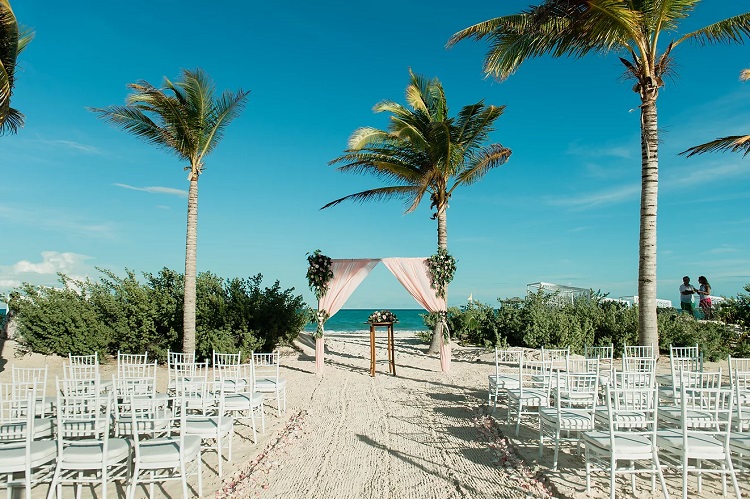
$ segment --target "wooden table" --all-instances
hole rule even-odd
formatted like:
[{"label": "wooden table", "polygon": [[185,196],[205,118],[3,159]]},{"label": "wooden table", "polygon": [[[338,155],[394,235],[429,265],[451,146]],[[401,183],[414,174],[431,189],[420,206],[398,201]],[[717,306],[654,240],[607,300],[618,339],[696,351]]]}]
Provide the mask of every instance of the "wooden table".
[{"label": "wooden table", "polygon": [[375,336],[376,328],[381,327],[387,328],[387,344],[389,367],[389,372],[395,376],[396,374],[394,342],[393,322],[385,322],[381,323],[370,323],[370,348],[371,352],[370,361],[370,376],[375,377]]}]

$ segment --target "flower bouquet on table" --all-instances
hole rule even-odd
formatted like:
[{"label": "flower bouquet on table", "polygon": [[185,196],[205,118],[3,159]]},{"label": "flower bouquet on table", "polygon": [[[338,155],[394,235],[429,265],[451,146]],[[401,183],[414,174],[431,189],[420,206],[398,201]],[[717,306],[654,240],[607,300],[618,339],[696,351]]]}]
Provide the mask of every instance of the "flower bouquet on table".
[{"label": "flower bouquet on table", "polygon": [[367,322],[371,324],[376,323],[397,323],[399,318],[389,310],[383,310],[379,311],[376,311],[369,315]]}]

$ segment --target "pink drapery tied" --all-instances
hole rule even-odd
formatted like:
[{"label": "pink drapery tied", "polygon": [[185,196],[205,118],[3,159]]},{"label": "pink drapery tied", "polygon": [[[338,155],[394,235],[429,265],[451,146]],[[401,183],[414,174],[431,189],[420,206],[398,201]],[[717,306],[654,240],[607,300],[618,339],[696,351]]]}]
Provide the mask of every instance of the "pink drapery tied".
[{"label": "pink drapery tied", "polygon": [[[394,258],[377,259],[332,259],[332,267],[333,277],[330,282],[326,294],[318,300],[318,311],[325,310],[329,318],[339,311],[353,292],[377,264],[380,260],[423,308],[430,312],[447,312],[447,303],[445,299],[438,297],[432,287],[426,258]],[[441,360],[441,368],[443,372],[449,372],[451,356],[449,344],[442,337],[440,350]],[[316,338],[316,373],[322,374],[324,362],[324,343],[322,338]]]}]

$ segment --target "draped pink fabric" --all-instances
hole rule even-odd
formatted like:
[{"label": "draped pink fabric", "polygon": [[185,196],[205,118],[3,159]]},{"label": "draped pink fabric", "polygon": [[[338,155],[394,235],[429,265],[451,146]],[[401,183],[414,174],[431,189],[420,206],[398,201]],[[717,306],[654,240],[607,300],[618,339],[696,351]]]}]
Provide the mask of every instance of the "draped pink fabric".
[{"label": "draped pink fabric", "polygon": [[377,264],[381,260],[375,259],[332,259],[332,265],[333,277],[329,283],[328,290],[324,296],[318,301],[318,310],[325,310],[328,314],[330,318],[339,311],[353,292]]},{"label": "draped pink fabric", "polygon": [[425,258],[384,258],[382,261],[398,280],[417,301],[422,307],[431,312],[447,311],[446,299],[437,297],[435,291],[431,286],[431,282],[427,265]]}]

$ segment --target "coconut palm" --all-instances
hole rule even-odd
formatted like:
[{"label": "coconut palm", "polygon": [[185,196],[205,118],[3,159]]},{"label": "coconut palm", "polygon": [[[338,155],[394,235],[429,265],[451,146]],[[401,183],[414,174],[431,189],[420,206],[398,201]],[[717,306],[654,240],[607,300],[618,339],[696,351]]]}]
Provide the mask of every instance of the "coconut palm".
[{"label": "coconut palm", "polygon": [[16,133],[19,128],[23,126],[25,116],[16,109],[10,106],[10,102],[14,87],[17,57],[33,38],[34,33],[28,29],[20,28],[8,0],[0,0],[0,135],[7,133]]},{"label": "coconut palm", "polygon": [[[744,151],[743,156],[746,156],[750,151],[750,135],[740,135],[738,136],[730,136],[716,139],[707,143],[692,147],[680,153],[689,157],[698,154],[702,154],[707,152],[726,151],[737,152]],[[739,78],[743,81],[750,79],[750,69],[743,69]]]},{"label": "coconut palm", "polygon": [[671,70],[674,49],[686,40],[702,44],[743,42],[750,32],[750,13],[741,14],[665,41],[666,36],[674,36],[680,22],[689,16],[700,0],[548,0],[519,13],[496,18],[469,27],[453,35],[448,47],[464,39],[489,40],[490,46],[484,62],[484,72],[501,79],[508,78],[526,59],[544,55],[581,57],[591,52],[603,54],[617,51],[624,55],[620,60],[626,68],[626,75],[635,81],[633,89],[640,96],[642,168],[638,285],[639,305],[639,343],[658,347],[656,304],[656,239],[658,164],[657,99],[659,90],[664,84],[664,76]]},{"label": "coconut palm", "polygon": [[[407,107],[391,101],[380,102],[374,108],[374,112],[391,112],[388,130],[365,127],[356,130],[349,139],[348,148],[343,155],[329,162],[340,165],[338,171],[375,175],[388,185],[345,196],[325,205],[322,209],[329,208],[347,200],[365,202],[397,198],[406,202],[406,213],[414,211],[427,194],[435,211],[431,218],[437,219],[438,249],[447,250],[447,221],[446,212],[451,194],[460,186],[474,184],[490,170],[505,163],[511,154],[511,150],[499,144],[485,145],[497,119],[504,111],[505,106],[488,106],[481,102],[463,107],[456,117],[450,117],[448,106],[442,85],[437,78],[429,80],[410,71],[410,83],[406,90]],[[439,334],[434,334],[430,351],[436,352],[439,347]]]},{"label": "coconut palm", "polygon": [[159,89],[144,81],[127,85],[133,92],[126,98],[126,105],[90,109],[102,118],[117,127],[130,132],[148,143],[167,149],[190,164],[183,169],[188,171],[189,190],[188,197],[184,292],[183,343],[183,352],[193,352],[195,348],[197,215],[198,189],[198,180],[204,168],[204,158],[218,145],[228,124],[241,113],[246,103],[248,92],[239,89],[236,93],[226,91],[216,97],[214,84],[200,68],[194,71],[183,70],[181,80],[173,82],[165,78],[163,89]]}]

